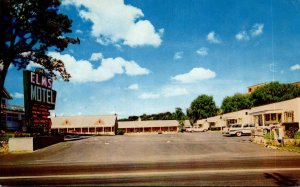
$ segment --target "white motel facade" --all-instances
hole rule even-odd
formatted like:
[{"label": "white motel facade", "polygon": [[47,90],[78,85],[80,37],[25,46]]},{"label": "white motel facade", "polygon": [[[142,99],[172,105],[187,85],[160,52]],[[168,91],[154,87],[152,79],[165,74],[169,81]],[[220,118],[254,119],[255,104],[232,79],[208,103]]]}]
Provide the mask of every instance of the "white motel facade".
[{"label": "white motel facade", "polygon": [[[51,128],[51,132],[64,133],[91,134],[102,135],[115,135],[117,130],[120,129],[126,134],[140,134],[163,133],[165,134],[170,133],[177,133],[180,129],[178,120],[164,120],[142,121],[141,120],[135,121],[118,121],[116,115],[108,115],[104,116],[100,115],[98,116],[69,116],[51,117],[52,124]],[[211,130],[220,130],[232,124],[238,123],[243,124],[255,124],[256,127],[264,127],[272,125],[276,125],[285,126],[289,124],[297,124],[299,130],[300,116],[300,97],[297,98],[275,103],[260,106],[238,111],[215,116],[199,120],[194,124],[191,126],[197,127],[205,127]],[[184,123],[184,127],[189,127],[191,125],[187,119]]]},{"label": "white motel facade", "polygon": [[195,125],[199,127],[217,128],[221,129],[227,127],[231,124],[239,123],[242,124],[255,124],[256,127],[267,127],[271,125],[276,125],[285,126],[289,124],[298,124],[299,129],[300,115],[300,97],[280,102],[254,107],[250,109],[240,110],[240,111],[228,113],[204,119],[198,120]]}]

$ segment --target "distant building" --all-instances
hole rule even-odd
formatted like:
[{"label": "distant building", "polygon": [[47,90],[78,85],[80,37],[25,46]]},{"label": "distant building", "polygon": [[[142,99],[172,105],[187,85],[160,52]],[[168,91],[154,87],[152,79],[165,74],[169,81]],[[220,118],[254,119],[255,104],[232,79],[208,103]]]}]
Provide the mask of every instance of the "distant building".
[{"label": "distant building", "polygon": [[[267,84],[271,82],[266,82],[264,83],[258,84],[248,87],[247,93],[250,93],[256,90],[256,89],[266,85]],[[290,83],[295,85],[297,86],[300,86],[300,82],[293,82],[295,83]]]},{"label": "distant building", "polygon": [[292,99],[275,103],[254,107],[250,109],[246,109],[234,112],[228,113],[207,118],[203,119],[197,121],[195,125],[199,127],[206,126],[209,130],[217,129],[219,130],[232,124],[255,124],[255,126],[263,128],[268,127],[272,125],[277,125],[285,127],[285,130],[289,128],[294,127],[298,130],[300,129],[300,97]]},{"label": "distant building", "polygon": [[300,86],[300,82],[295,82],[292,84],[299,86]]},{"label": "distant building", "polygon": [[[126,135],[127,134],[140,133],[142,134],[151,133],[177,133],[179,130],[179,122],[176,120],[152,120],[144,121],[138,120],[140,121],[129,121],[119,122],[119,129],[122,129]],[[188,120],[185,120],[184,123],[184,127],[189,127],[191,126]]]},{"label": "distant building", "polygon": [[68,134],[66,133],[86,134],[107,135],[115,135],[118,128],[117,116],[115,115],[101,115],[97,116],[68,116],[50,117],[52,123],[51,128],[51,132],[54,133],[61,133]]},{"label": "distant building", "polygon": [[195,125],[199,127],[208,127],[208,129],[213,130],[220,130],[233,124],[239,123],[240,124],[248,124],[252,123],[252,119],[250,115],[249,114],[251,110],[249,109],[245,109],[239,111],[227,113],[220,115],[215,116],[199,120],[198,119]]},{"label": "distant building", "polygon": [[260,83],[262,84],[258,84],[248,87],[247,93],[250,93],[256,90],[256,89],[266,85],[268,83]]},{"label": "distant building", "polygon": [[25,113],[24,107],[17,106],[11,105],[9,104],[9,100],[13,99],[12,97],[6,89],[5,88],[2,90],[2,94],[3,98],[1,100],[1,112],[0,129],[5,130],[13,131],[17,131],[22,130],[22,126],[24,125]]}]

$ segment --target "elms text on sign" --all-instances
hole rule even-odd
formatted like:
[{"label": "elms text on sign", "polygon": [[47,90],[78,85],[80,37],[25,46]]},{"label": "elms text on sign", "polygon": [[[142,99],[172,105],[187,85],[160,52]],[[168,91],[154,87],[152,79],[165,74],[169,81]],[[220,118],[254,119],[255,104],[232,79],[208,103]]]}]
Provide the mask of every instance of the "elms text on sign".
[{"label": "elms text on sign", "polygon": [[52,78],[43,74],[38,73],[30,71],[25,72],[27,79],[28,84],[29,82],[28,95],[30,97],[26,98],[29,99],[31,104],[32,103],[39,103],[43,105],[49,106],[49,109],[53,109],[55,105],[56,95],[56,91],[52,90],[53,80]]},{"label": "elms text on sign", "polygon": [[31,86],[30,84],[31,96],[31,101],[42,102],[40,103],[45,103],[48,105],[54,105],[55,103],[55,97],[56,95],[54,90],[52,90],[52,85],[53,81],[52,79],[48,77],[37,73],[31,72],[30,73],[30,78]]}]

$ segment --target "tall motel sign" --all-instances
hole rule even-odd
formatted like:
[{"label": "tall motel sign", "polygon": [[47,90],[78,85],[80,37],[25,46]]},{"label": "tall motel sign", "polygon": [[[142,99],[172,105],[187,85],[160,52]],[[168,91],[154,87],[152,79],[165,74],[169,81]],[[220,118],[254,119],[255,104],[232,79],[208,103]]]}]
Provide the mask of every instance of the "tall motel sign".
[{"label": "tall motel sign", "polygon": [[37,69],[33,72],[27,70],[23,71],[24,95],[25,116],[27,129],[30,132],[36,133],[38,132],[44,134],[50,132],[51,124],[51,120],[49,117],[50,113],[49,110],[55,109],[55,105],[56,97],[57,92],[52,89],[53,84],[53,80],[50,75],[45,73],[44,69]]}]

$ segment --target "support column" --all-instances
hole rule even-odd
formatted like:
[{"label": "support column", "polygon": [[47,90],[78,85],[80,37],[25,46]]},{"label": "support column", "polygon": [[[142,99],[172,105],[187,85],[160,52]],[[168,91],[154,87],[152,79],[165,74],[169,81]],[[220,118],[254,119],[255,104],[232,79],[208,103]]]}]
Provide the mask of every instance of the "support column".
[{"label": "support column", "polygon": [[265,116],[266,115],[262,114],[262,125],[265,126]]}]

